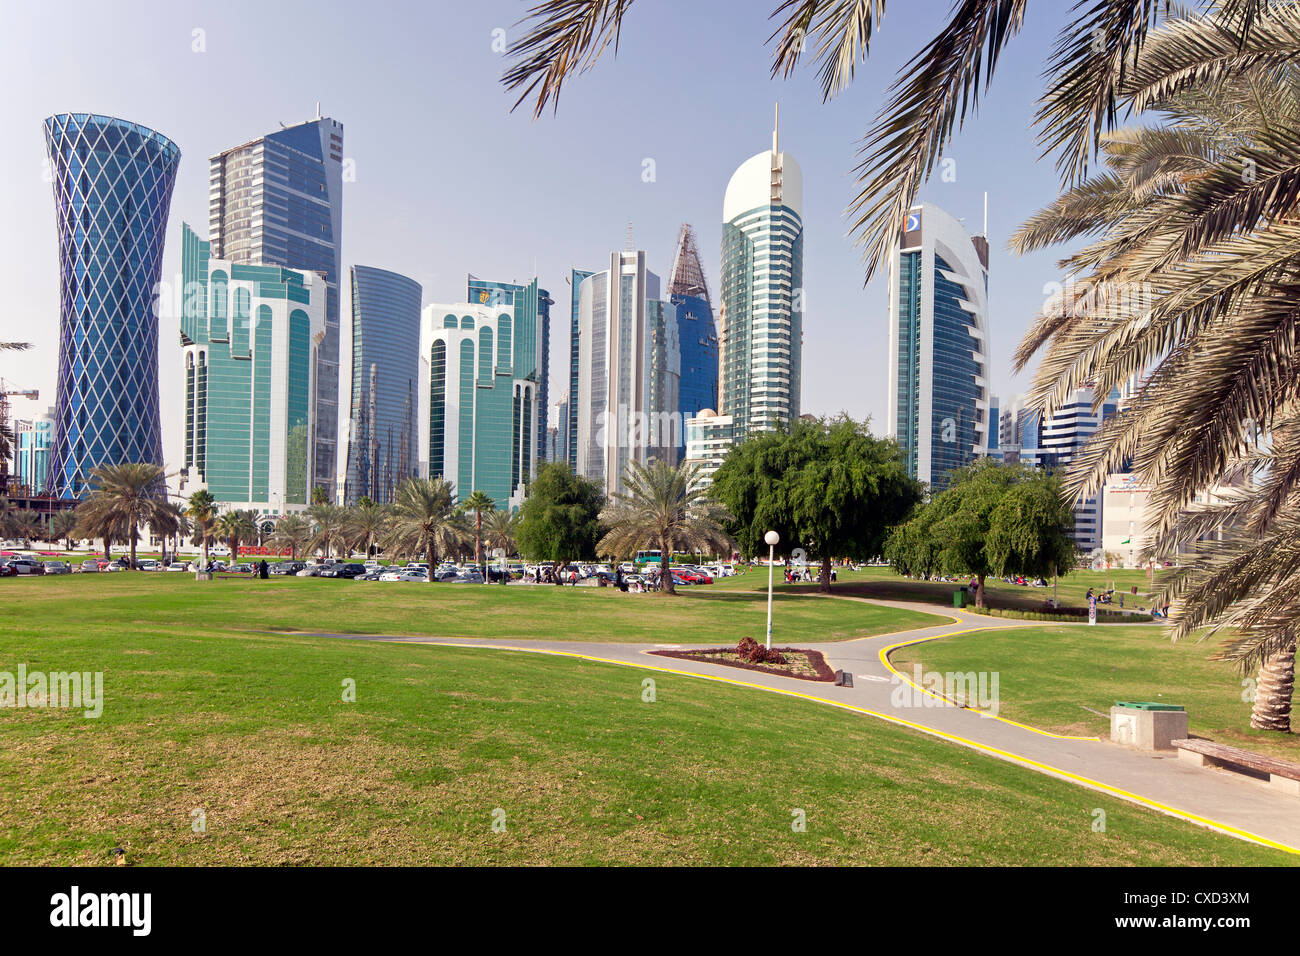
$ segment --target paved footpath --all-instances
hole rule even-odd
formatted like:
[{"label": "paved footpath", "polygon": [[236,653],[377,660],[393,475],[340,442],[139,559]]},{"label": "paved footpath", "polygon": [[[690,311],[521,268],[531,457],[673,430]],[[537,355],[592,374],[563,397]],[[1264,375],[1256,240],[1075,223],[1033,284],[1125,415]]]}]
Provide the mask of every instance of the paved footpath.
[{"label": "paved footpath", "polygon": [[[854,674],[854,687],[843,687],[688,660],[651,655],[649,651],[685,645],[440,638],[403,636],[322,634],[317,636],[544,653],[687,675],[793,696],[846,709],[924,732],[1005,760],[1242,838],[1300,855],[1300,797],[1280,793],[1257,781],[1228,771],[1195,767],[1171,754],[1140,752],[1094,738],[1057,735],[951,704],[913,685],[909,675],[896,673],[887,661],[887,651],[900,645],[937,638],[1034,624],[944,610],[953,622],[939,626],[849,641],[819,644],[800,641],[799,646],[820,650],[832,667]],[[877,604],[936,614],[933,605],[873,600]]]}]

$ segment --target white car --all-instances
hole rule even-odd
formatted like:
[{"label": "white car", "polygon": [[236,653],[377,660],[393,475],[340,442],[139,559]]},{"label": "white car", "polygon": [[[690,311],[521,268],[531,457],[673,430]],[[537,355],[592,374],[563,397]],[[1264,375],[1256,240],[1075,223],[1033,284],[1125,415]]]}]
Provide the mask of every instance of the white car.
[{"label": "white car", "polygon": [[405,573],[403,569],[390,569],[380,574],[378,580],[382,582],[393,582],[401,580],[401,576]]},{"label": "white car", "polygon": [[321,565],[313,565],[308,565],[298,572],[295,576],[302,577],[319,577],[322,569]]},{"label": "white car", "polygon": [[186,572],[189,570],[189,566],[187,562],[181,562],[177,561],[167,566],[165,570],[173,572]]},{"label": "white car", "polygon": [[[396,579],[403,582],[417,582],[428,583],[428,572],[421,569],[408,569],[400,572]],[[385,578],[381,576],[381,581]]]}]

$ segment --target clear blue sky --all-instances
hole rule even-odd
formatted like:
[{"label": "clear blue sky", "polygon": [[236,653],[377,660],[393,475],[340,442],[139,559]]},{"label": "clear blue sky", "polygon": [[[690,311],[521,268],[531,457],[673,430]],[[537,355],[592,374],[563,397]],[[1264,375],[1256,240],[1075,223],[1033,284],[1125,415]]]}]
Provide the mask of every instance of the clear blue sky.
[{"label": "clear blue sky", "polygon": [[[110,4],[67,1],[8,9],[0,111],[7,144],[0,152],[0,278],[6,301],[0,337],[32,340],[34,351],[0,357],[0,377],[42,391],[40,403],[15,402],[19,417],[53,404],[57,361],[58,283],[53,197],[43,175],[42,118],[63,111],[108,113],[148,125],[177,141],[183,154],[168,229],[164,278],[178,274],[180,222],[206,232],[208,156],[321,110],[345,124],[345,155],[355,162],[356,179],[344,189],[343,261],[393,269],[421,282],[426,302],[464,299],[464,274],[524,280],[536,272],[557,301],[552,328],[551,395],[567,386],[568,270],[597,268],[610,250],[623,248],[628,220],[654,271],[667,278],[679,223],[693,223],[716,301],[723,190],[736,165],[769,145],[774,101],[781,101],[782,146],[799,160],[805,175],[805,411],[870,416],[883,434],[886,403],[887,296],[880,278],[865,286],[858,255],[845,235],[856,142],[871,126],[896,67],[929,39],[949,12],[948,0],[894,3],[850,92],[823,106],[811,68],[786,81],[770,79],[769,13],[778,0],[639,0],[627,18],[620,51],[568,85],[556,116],[515,112],[498,79],[507,61],[491,49],[494,28],[513,38],[527,5],[519,0],[434,0],[430,2],[126,2]],[[1004,250],[1007,234],[1057,192],[1051,161],[1039,161],[1029,124],[1044,59],[1065,17],[1063,6],[1035,4],[1025,30],[1002,62],[989,101],[945,154],[956,160],[956,182],[931,182],[921,194],[980,229],[984,190],[990,193],[992,388],[1003,397],[1025,385],[1010,378],[1010,353],[1043,299],[1042,286],[1056,278],[1056,253],[1017,258]],[[180,354],[174,321],[164,320],[160,335],[164,452],[171,468],[180,458]],[[657,181],[641,181],[645,158],[655,159]],[[206,52],[193,52],[195,29],[205,30]]]}]

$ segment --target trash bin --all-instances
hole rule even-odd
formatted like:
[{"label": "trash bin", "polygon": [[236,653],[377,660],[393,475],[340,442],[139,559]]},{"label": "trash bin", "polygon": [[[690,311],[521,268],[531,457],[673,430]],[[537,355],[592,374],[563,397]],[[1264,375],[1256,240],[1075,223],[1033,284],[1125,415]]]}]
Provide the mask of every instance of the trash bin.
[{"label": "trash bin", "polygon": [[1173,749],[1171,741],[1186,738],[1188,730],[1188,716],[1183,706],[1151,702],[1117,701],[1111,709],[1111,741],[1117,743],[1148,751]]},{"label": "trash bin", "polygon": [[1135,595],[1138,593],[1138,588],[1135,584],[1131,588],[1131,593]]},{"label": "trash bin", "polygon": [[962,608],[966,607],[967,593],[965,589],[960,589],[953,592],[953,606],[956,608]]}]

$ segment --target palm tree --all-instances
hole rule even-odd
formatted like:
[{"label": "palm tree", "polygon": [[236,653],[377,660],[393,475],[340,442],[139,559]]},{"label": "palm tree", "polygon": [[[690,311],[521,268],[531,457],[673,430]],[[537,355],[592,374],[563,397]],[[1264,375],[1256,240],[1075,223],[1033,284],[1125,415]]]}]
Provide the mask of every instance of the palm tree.
[{"label": "palm tree", "polygon": [[429,567],[429,581],[433,583],[439,555],[464,544],[471,537],[463,517],[454,506],[453,486],[443,477],[429,479],[407,478],[396,489],[392,520],[383,539],[385,549],[400,553],[424,554]]},{"label": "palm tree", "polygon": [[305,550],[312,540],[314,532],[311,522],[301,514],[291,514],[282,518],[277,522],[269,544],[283,553],[287,547],[291,560],[297,560],[299,553]]},{"label": "palm tree", "polygon": [[345,521],[344,533],[352,547],[363,550],[367,560],[371,557],[375,541],[382,535],[390,519],[390,513],[388,508],[369,499],[364,498],[348,511]]},{"label": "palm tree", "polygon": [[219,539],[223,540],[229,549],[233,560],[237,559],[241,543],[252,541],[256,537],[257,531],[254,512],[235,509],[222,514],[215,520],[214,531]]},{"label": "palm tree", "polygon": [[[919,188],[988,87],[1002,51],[1020,29],[1029,0],[933,0],[939,32],[904,64],[872,129],[860,141],[854,195],[847,212],[858,245],[863,246],[868,275],[879,266],[902,227]],[[1074,12],[1061,29],[1046,67],[1046,84],[1036,119],[1043,151],[1055,154],[1064,185],[1087,173],[1100,134],[1113,127],[1122,111],[1121,95],[1132,85],[1133,66],[1157,24],[1178,22],[1180,6],[1151,0],[1097,0],[1073,5]],[[557,103],[564,82],[591,68],[606,49],[617,48],[625,16],[635,0],[538,0],[524,21],[529,26],[508,51],[514,62],[501,79],[508,90],[519,93],[515,108],[531,98],[535,118]],[[773,0],[776,25],[767,42],[774,44],[772,75],[789,77],[811,49],[825,102],[849,87],[884,14],[885,0]],[[1202,7],[1220,15],[1214,24],[1203,23],[1185,32],[1184,44],[1200,56],[1199,69],[1216,76],[1252,56],[1278,60],[1299,55],[1292,33],[1278,24],[1296,13],[1268,0],[1205,0]]]},{"label": "palm tree", "polygon": [[1088,383],[1101,400],[1115,387],[1140,377],[1141,385],[1069,468],[1066,497],[1094,494],[1108,474],[1126,466],[1154,489],[1148,507],[1152,555],[1186,552],[1167,594],[1174,602],[1173,639],[1230,628],[1237,633],[1220,656],[1261,670],[1251,725],[1263,729],[1288,730],[1296,635],[1300,625],[1300,411],[1295,395],[1300,376],[1296,347],[1300,317],[1300,225],[1295,208],[1300,179],[1300,68],[1285,55],[1268,55],[1283,33],[1300,31],[1300,7],[1289,3],[1262,12],[1245,46],[1207,29],[1203,17],[1174,21],[1152,33],[1123,87],[1119,105],[1162,122],[1114,132],[1101,143],[1106,166],[1025,223],[1012,242],[1022,252],[1085,237],[1091,242],[1063,261],[1068,281],[1027,334],[1016,357],[1019,369],[1042,351],[1032,394],[1047,414],[1071,391]]},{"label": "palm tree", "polygon": [[209,546],[212,539],[214,526],[218,516],[218,502],[206,489],[200,489],[190,495],[186,509],[186,515],[191,520],[195,543],[201,544],[202,556],[201,571],[206,571],[209,561]]},{"label": "palm tree", "polygon": [[130,567],[135,568],[140,527],[149,524],[155,517],[166,500],[162,485],[164,470],[161,466],[149,463],[127,463],[114,465],[101,465],[90,472],[91,492],[80,507],[87,509],[101,529],[116,528],[123,533],[130,550]]},{"label": "palm tree", "polygon": [[483,566],[484,562],[483,539],[483,514],[495,512],[496,508],[494,500],[484,492],[480,490],[474,490],[461,504],[461,510],[466,513],[473,512],[475,517],[475,562],[483,572],[486,582],[486,570]]},{"label": "palm tree", "polygon": [[500,549],[508,555],[513,554],[517,551],[517,544],[515,536],[519,521],[519,511],[512,512],[504,510],[498,510],[488,513],[484,527],[483,538],[488,546],[494,549]]},{"label": "palm tree", "polygon": [[50,528],[49,533],[53,541],[61,541],[69,552],[73,549],[72,538],[77,526],[77,519],[73,510],[60,510],[52,515],[50,522]]},{"label": "palm tree", "polygon": [[26,508],[17,512],[12,521],[10,531],[13,535],[22,539],[24,549],[30,549],[32,539],[44,539],[48,533],[46,527],[39,514]]},{"label": "palm tree", "polygon": [[346,508],[326,502],[314,504],[306,510],[306,515],[314,524],[314,533],[308,548],[313,551],[321,550],[326,558],[331,557],[331,548],[341,546],[345,537],[348,513]]},{"label": "palm tree", "polygon": [[709,498],[700,484],[698,467],[684,462],[675,467],[657,459],[648,466],[637,462],[630,462],[624,476],[625,491],[613,493],[611,502],[601,514],[601,522],[609,529],[598,544],[599,552],[613,554],[630,554],[651,546],[658,547],[661,555],[661,581],[664,593],[676,593],[670,569],[673,549],[692,551],[730,549],[735,543],[722,527],[730,517],[721,506]]}]

